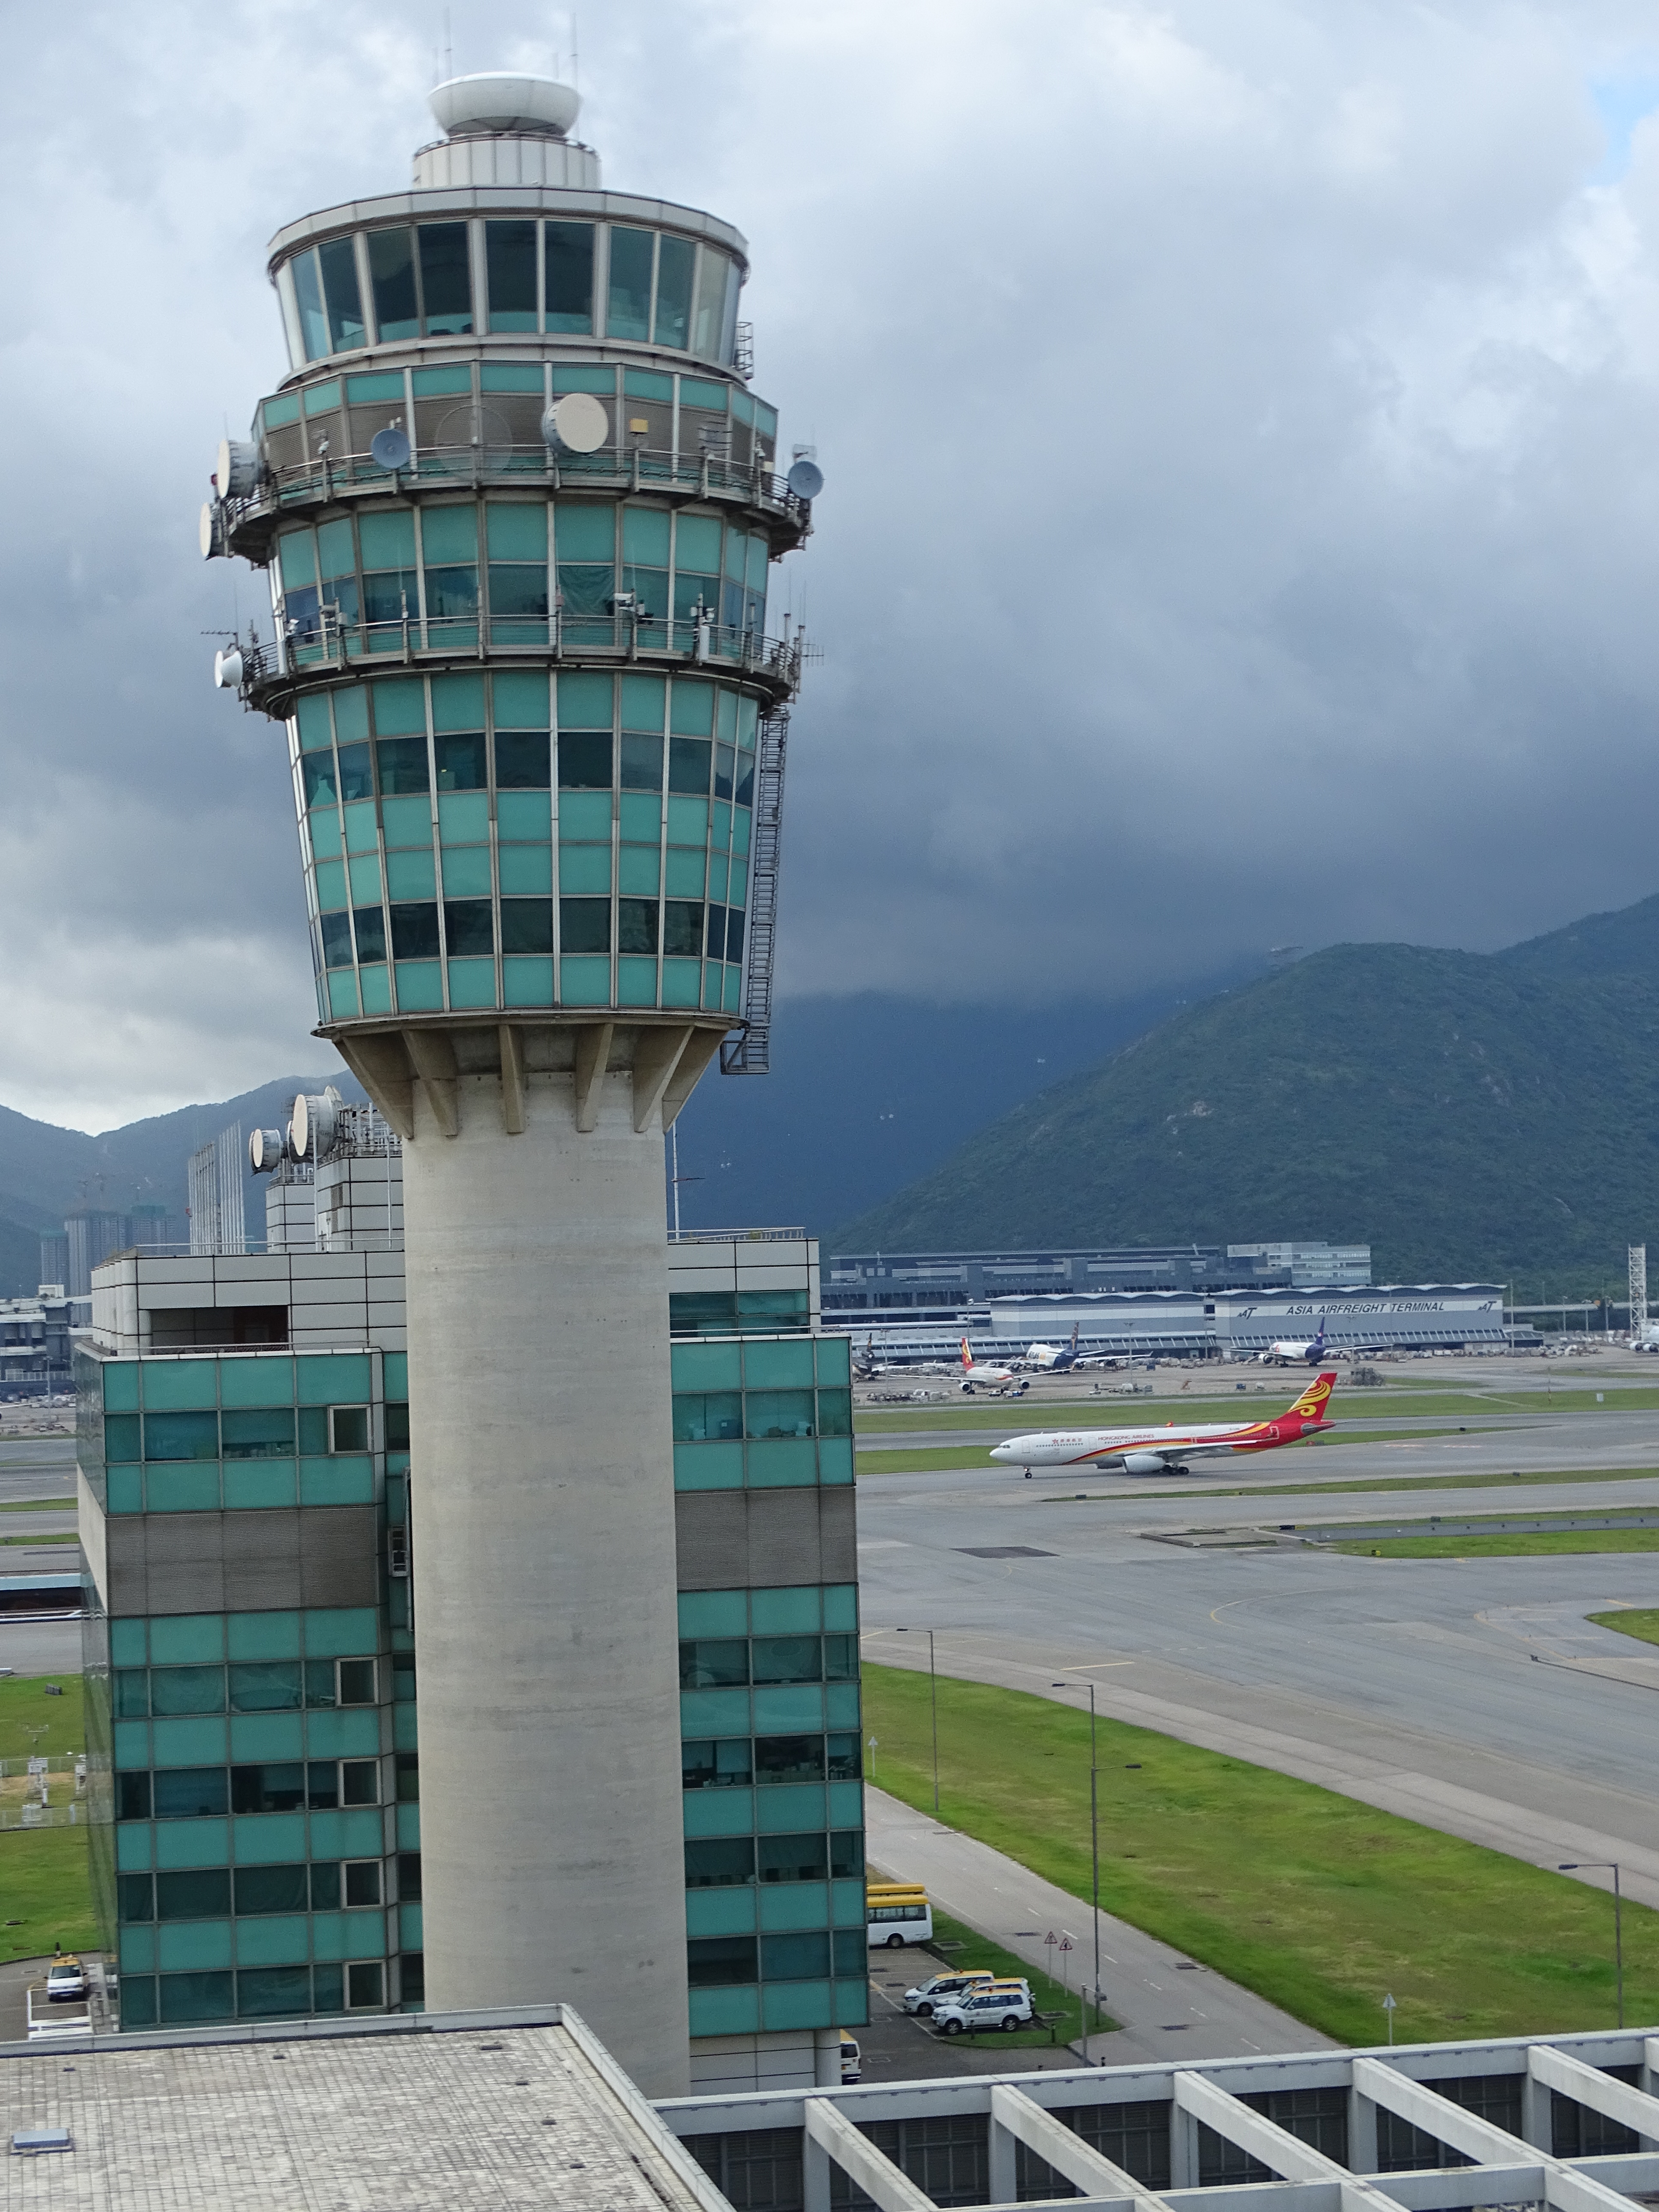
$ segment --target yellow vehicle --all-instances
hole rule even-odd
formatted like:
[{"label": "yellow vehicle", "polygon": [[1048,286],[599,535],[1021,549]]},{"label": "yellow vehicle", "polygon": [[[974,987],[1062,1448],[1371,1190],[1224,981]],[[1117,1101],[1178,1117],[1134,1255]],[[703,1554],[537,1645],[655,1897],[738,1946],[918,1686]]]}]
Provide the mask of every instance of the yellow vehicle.
[{"label": "yellow vehicle", "polygon": [[902,1948],[908,1944],[931,1942],[933,1931],[931,1907],[926,1889],[920,1884],[866,1883],[867,1942],[870,1947]]}]

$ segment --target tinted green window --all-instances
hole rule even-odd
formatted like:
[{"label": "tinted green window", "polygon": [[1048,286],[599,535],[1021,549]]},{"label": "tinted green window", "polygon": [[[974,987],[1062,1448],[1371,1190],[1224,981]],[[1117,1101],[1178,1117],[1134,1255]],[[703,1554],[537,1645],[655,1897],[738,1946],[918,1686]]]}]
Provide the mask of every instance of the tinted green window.
[{"label": "tinted green window", "polygon": [[421,279],[425,332],[429,336],[469,332],[473,327],[466,225],[463,223],[422,224],[418,230]]},{"label": "tinted green window", "polygon": [[809,1390],[749,1391],[744,1401],[746,1431],[750,1438],[809,1437],[813,1433],[813,1394]]},{"label": "tinted green window", "polygon": [[227,1772],[222,1767],[157,1770],[151,1778],[155,1819],[160,1820],[223,1815],[230,1808]]},{"label": "tinted green window", "polygon": [[686,1442],[738,1438],[743,1433],[743,1402],[738,1392],[675,1393],[672,1402],[674,1440]]},{"label": "tinted green window", "polygon": [[447,901],[444,908],[446,942],[450,957],[492,957],[495,950],[492,906],[488,899]]},{"label": "tinted green window", "polygon": [[614,338],[647,340],[650,335],[650,313],[654,238],[651,232],[612,225],[610,235],[610,283],[606,334]]},{"label": "tinted green window", "polygon": [[748,1787],[752,1779],[751,1747],[747,1737],[709,1740],[688,1740],[683,1743],[683,1788]]},{"label": "tinted green window", "polygon": [[232,1713],[300,1710],[303,1703],[301,1663],[297,1661],[233,1664],[229,1668],[229,1705]]},{"label": "tinted green window", "polygon": [[308,1908],[307,1868],[303,1863],[237,1869],[234,1884],[234,1910],[238,1916],[248,1916],[278,1913],[304,1913]]},{"label": "tinted green window", "polygon": [[216,1459],[219,1456],[217,1414],[198,1411],[195,1413],[150,1413],[144,1417],[144,1455],[147,1460],[159,1462]]},{"label": "tinted green window", "polygon": [[370,270],[379,337],[381,342],[416,337],[419,333],[418,309],[410,231],[405,228],[370,231],[368,240]]},{"label": "tinted green window", "polygon": [[492,331],[535,331],[537,325],[536,225],[532,221],[501,221],[486,222],[485,233],[490,327]]},{"label": "tinted green window", "polygon": [[486,741],[483,731],[474,732],[441,734],[434,738],[434,749],[439,792],[483,789],[488,783]]},{"label": "tinted green window", "polygon": [[223,1869],[159,1873],[155,1878],[156,1917],[161,1921],[223,1917],[230,1913],[230,1875]]},{"label": "tinted green window", "polygon": [[670,738],[669,787],[671,793],[706,797],[709,790],[713,749],[710,740],[691,737],[676,736]]},{"label": "tinted green window", "polygon": [[821,1639],[816,1636],[755,1638],[752,1647],[752,1680],[760,1685],[817,1681],[822,1678]]},{"label": "tinted green window", "polygon": [[291,1456],[294,1450],[294,1419],[291,1408],[275,1407],[265,1409],[226,1409],[222,1415],[222,1455],[227,1460]]},{"label": "tinted green window", "polygon": [[321,246],[319,255],[324,295],[327,311],[331,351],[362,346],[367,341],[361,303],[353,240],[347,237]]},{"label": "tinted green window", "polygon": [[[558,561],[576,562],[611,562],[615,555],[615,507],[611,503],[560,500],[555,509],[555,543]],[[571,719],[563,702],[572,678],[560,677],[561,721],[568,722]],[[586,678],[589,685],[603,684],[609,697],[610,678]],[[601,718],[608,724],[611,716],[608,704]]]},{"label": "tinted green window", "polygon": [[[830,1931],[818,1930],[782,1934],[769,1934],[762,1938],[762,1974],[767,1981],[823,1978],[830,1973]],[[856,1929],[854,1933],[861,1952],[853,1970],[864,1972],[863,1949],[868,1939]],[[791,1874],[781,1876],[786,1879],[818,1879],[822,1876]],[[765,1873],[762,1878],[769,1880],[781,1878],[775,1872]]]},{"label": "tinted green window", "polygon": [[593,225],[550,222],[544,228],[545,326],[550,332],[590,334],[592,328]]},{"label": "tinted green window", "polygon": [[314,252],[307,252],[295,258],[290,264],[293,275],[307,360],[316,360],[325,356],[329,349],[328,332]]},{"label": "tinted green window", "polygon": [[672,899],[665,901],[662,924],[662,951],[666,957],[701,957],[703,944],[705,908],[702,902]]},{"label": "tinted green window", "polygon": [[683,1641],[679,1647],[679,1684],[684,1690],[744,1686],[749,1682],[749,1646],[744,1639],[702,1639]]},{"label": "tinted green window", "polygon": [[545,673],[531,674],[522,672],[507,672],[494,676],[491,686],[495,724],[498,729],[545,732],[550,726],[549,685]]},{"label": "tinted green window", "polygon": [[559,782],[561,789],[610,789],[612,783],[612,741],[610,735],[583,732],[561,732],[558,741]]},{"label": "tinted green window", "polygon": [[830,1680],[856,1680],[859,1675],[858,1638],[850,1634],[831,1634],[823,1638],[825,1679]]},{"label": "tinted green window", "polygon": [[688,1840],[684,1844],[685,1884],[688,1889],[752,1884],[755,1877],[755,1848],[753,1839],[746,1837]]},{"label": "tinted green window", "polygon": [[411,902],[391,907],[392,939],[394,957],[398,959],[436,958],[440,950],[436,903],[433,902]]},{"label": "tinted green window", "polygon": [[659,908],[654,899],[623,898],[618,901],[617,948],[620,952],[654,956],[658,949]]},{"label": "tinted green window", "polygon": [[823,1833],[813,1833],[761,1837],[757,1842],[758,1874],[763,1882],[820,1881],[828,1880],[828,1838]]},{"label": "tinted green window", "polygon": [[114,1678],[113,1711],[116,1718],[143,1718],[149,1714],[149,1678],[145,1670],[139,1668],[116,1672]]},{"label": "tinted green window", "polygon": [[[507,954],[550,954],[553,948],[552,906],[551,899],[503,898],[501,902],[502,953]],[[388,1407],[388,1446],[390,1449],[390,1412]]]},{"label": "tinted green window", "polygon": [[621,739],[620,778],[622,789],[660,792],[663,781],[663,739],[661,736],[625,732]]},{"label": "tinted green window", "polygon": [[[360,521],[359,533],[363,568],[368,569],[412,568],[415,561],[415,535],[413,514],[406,509],[364,514]],[[422,688],[417,683],[375,685],[377,726],[383,735],[424,724],[423,705],[416,726],[405,720],[390,724],[382,708],[386,695],[420,694]]]},{"label": "tinted green window", "polygon": [[160,1668],[152,1672],[150,1688],[152,1711],[158,1717],[221,1713],[225,1710],[225,1669],[216,1666]]},{"label": "tinted green window", "polygon": [[551,748],[549,734],[544,731],[497,732],[495,739],[495,778],[498,789],[546,789],[550,787]]},{"label": "tinted green window", "polygon": [[566,953],[609,953],[610,948],[611,902],[608,899],[570,897],[560,899],[560,933],[562,949]]},{"label": "tinted green window", "polygon": [[426,793],[429,787],[428,759],[426,738],[381,738],[376,743],[376,759],[383,795]]},{"label": "tinted green window", "polygon": [[[548,508],[542,503],[515,502],[491,504],[486,507],[486,536],[489,558],[495,562],[544,563],[546,556]],[[503,678],[496,678],[497,711],[500,715]],[[546,713],[544,686],[539,714],[544,720]]]},{"label": "tinted green window", "polygon": [[819,1390],[817,1396],[817,1419],[818,1432],[821,1436],[842,1437],[852,1435],[850,1390]]},{"label": "tinted green window", "polygon": [[689,1986],[694,1989],[738,1985],[755,1983],[757,1978],[757,1942],[754,1936],[695,1939],[687,1943]]},{"label": "tinted green window", "polygon": [[655,343],[683,349],[689,344],[695,248],[688,240],[665,235],[660,238],[654,325]]}]

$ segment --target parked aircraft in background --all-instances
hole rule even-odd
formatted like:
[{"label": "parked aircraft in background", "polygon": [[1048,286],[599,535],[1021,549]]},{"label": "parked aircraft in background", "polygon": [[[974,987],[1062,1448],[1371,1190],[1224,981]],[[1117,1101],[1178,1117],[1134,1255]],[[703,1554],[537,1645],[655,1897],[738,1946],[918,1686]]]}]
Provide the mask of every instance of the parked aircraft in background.
[{"label": "parked aircraft in background", "polygon": [[1057,1373],[1067,1371],[1079,1363],[1078,1346],[1079,1326],[1075,1324],[1068,1344],[1062,1347],[1036,1341],[1027,1347],[1026,1361],[1041,1372]]},{"label": "parked aircraft in background", "polygon": [[1327,1430],[1327,1406],[1336,1379],[1334,1370],[1322,1372],[1285,1413],[1267,1421],[1182,1427],[1172,1422],[1160,1427],[1030,1433],[1013,1437],[991,1449],[993,1461],[1022,1466],[1028,1480],[1036,1468],[1073,1468],[1091,1464],[1103,1472],[1117,1468],[1134,1475],[1182,1474],[1189,1459],[1211,1455],[1250,1453],[1270,1449]]},{"label": "parked aircraft in background", "polygon": [[1023,1395],[1027,1387],[1025,1379],[1011,1368],[975,1362],[966,1339],[960,1340],[962,1378],[961,1389],[970,1395],[979,1388],[987,1388],[997,1392]]},{"label": "parked aircraft in background", "polygon": [[1303,1363],[1316,1365],[1327,1357],[1325,1334],[1325,1316],[1322,1315],[1317,1333],[1313,1340],[1277,1340],[1258,1357],[1259,1363],[1282,1365]]}]

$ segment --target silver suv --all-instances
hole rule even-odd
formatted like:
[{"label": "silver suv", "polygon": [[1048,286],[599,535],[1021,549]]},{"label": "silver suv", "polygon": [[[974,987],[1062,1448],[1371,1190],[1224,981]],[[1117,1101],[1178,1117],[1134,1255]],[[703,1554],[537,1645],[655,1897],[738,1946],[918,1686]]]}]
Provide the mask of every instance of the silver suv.
[{"label": "silver suv", "polygon": [[1029,1989],[1022,1983],[1006,1983],[966,1992],[934,2008],[935,2026],[947,2035],[957,2035],[971,2029],[998,2028],[1009,2032],[1030,2022],[1034,2015]]},{"label": "silver suv", "polygon": [[941,1972],[905,1992],[903,2001],[906,2012],[926,2018],[933,2015],[939,2005],[972,1989],[988,1986],[996,1978],[988,1969]]}]

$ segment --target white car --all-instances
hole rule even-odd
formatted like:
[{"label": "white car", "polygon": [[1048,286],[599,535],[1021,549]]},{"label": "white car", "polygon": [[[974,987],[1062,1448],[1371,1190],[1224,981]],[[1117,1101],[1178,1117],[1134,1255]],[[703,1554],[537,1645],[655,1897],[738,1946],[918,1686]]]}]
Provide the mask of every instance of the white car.
[{"label": "white car", "polygon": [[944,1972],[904,1993],[903,2004],[907,2012],[924,2018],[932,2017],[939,2004],[966,1991],[992,1984],[995,1978],[988,1969]]},{"label": "white car", "polygon": [[860,2083],[861,2080],[861,2056],[860,2044],[854,2039],[843,2034],[840,2046],[841,2081],[843,2085]]},{"label": "white car", "polygon": [[936,2027],[950,2037],[971,2030],[995,2028],[1011,2032],[1031,2021],[1034,2015],[1029,1990],[1020,1984],[1006,1984],[967,1992],[935,2008],[933,2017]]},{"label": "white car", "polygon": [[49,1969],[46,1979],[46,1992],[49,2003],[80,2002],[85,1999],[88,1989],[87,1978],[80,1960],[72,1955],[55,1959]]}]

